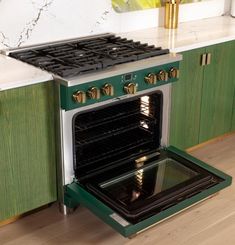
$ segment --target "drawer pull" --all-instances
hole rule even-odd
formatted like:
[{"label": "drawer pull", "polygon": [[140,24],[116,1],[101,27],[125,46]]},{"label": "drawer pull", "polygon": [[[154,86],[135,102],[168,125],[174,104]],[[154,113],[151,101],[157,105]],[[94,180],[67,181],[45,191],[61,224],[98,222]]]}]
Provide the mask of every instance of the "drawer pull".
[{"label": "drawer pull", "polygon": [[211,55],[212,57],[211,53],[207,53],[206,60],[206,65],[210,65],[211,63]]},{"label": "drawer pull", "polygon": [[202,56],[201,54],[201,66],[205,66],[206,64],[207,58],[207,54],[203,54]]}]

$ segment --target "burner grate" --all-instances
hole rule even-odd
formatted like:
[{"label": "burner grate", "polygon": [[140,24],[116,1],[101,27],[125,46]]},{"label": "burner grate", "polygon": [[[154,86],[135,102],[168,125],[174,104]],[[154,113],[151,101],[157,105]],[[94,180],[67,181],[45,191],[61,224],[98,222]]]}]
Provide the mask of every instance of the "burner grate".
[{"label": "burner grate", "polygon": [[71,41],[64,44],[60,44],[48,45],[47,47],[33,48],[31,50],[19,51],[10,53],[10,56],[28,63],[63,77],[72,77],[78,75],[100,70],[116,65],[161,55],[169,53],[169,49],[163,49],[152,45],[142,44],[139,42],[135,42],[132,40],[128,40],[125,38],[117,37],[114,35],[106,35],[108,36],[94,38],[90,38],[82,40]]}]

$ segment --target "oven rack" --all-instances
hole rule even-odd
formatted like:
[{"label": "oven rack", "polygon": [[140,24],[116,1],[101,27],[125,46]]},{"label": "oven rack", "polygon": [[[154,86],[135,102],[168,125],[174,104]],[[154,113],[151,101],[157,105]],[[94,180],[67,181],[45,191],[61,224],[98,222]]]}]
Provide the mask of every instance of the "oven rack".
[{"label": "oven rack", "polygon": [[[120,159],[122,154],[128,151],[131,151],[140,147],[146,145],[154,141],[154,135],[150,132],[144,129],[138,128],[125,133],[125,135],[118,135],[107,139],[102,142],[103,143],[90,145],[89,146],[86,153],[86,149],[81,149],[81,147],[76,147],[76,154],[77,156],[76,161],[76,165],[81,169],[84,167],[91,166],[101,161],[108,160],[110,163],[112,158],[119,156],[118,159]],[[84,154],[87,156],[89,151],[90,155],[86,159],[82,159]]]},{"label": "oven rack", "polygon": [[88,130],[75,130],[76,144],[77,145],[83,145],[90,144],[121,134],[133,129],[142,128],[147,131],[150,127],[153,127],[156,123],[156,119],[154,118],[148,117],[142,114],[138,114],[140,115],[132,115],[130,116],[125,120],[120,119],[115,122],[109,122],[104,125],[104,124],[99,125]]},{"label": "oven rack", "polygon": [[[84,164],[75,168],[75,172],[76,178],[82,181],[89,178],[99,174],[107,171],[111,171],[115,168],[119,168],[126,169],[131,166],[124,165],[128,162],[130,162],[130,159],[135,159],[139,157],[141,155],[147,154],[150,150],[153,150],[150,145],[152,143],[151,141],[147,143],[145,142],[140,143],[140,144],[133,148],[127,149],[129,150],[123,151],[123,155],[117,154],[113,154],[111,158],[107,158],[99,159],[102,161],[98,161],[91,163]],[[142,148],[141,153],[140,151],[136,152],[136,147],[140,147]],[[116,156],[120,157],[118,160]]]},{"label": "oven rack", "polygon": [[161,134],[161,120],[162,92],[157,92],[148,95],[117,103],[110,106],[106,106],[99,108],[75,114],[73,121],[74,163],[75,176],[80,181],[84,181],[91,177],[95,176],[98,172],[102,174],[106,171],[111,171],[115,168],[126,168],[129,160],[143,155],[156,149],[160,146]]},{"label": "oven rack", "polygon": [[153,107],[155,103],[153,102],[149,103],[149,104],[140,100],[136,101],[132,101],[127,104],[119,104],[112,107],[112,110],[107,109],[103,109],[98,112],[91,112],[87,114],[82,114],[77,116],[76,119],[75,126],[75,130],[82,130],[89,129],[93,127],[96,127],[105,123],[113,122],[123,120],[129,118],[130,116],[142,114],[148,116],[148,118],[150,118],[154,119],[154,114],[151,108],[153,108]]}]

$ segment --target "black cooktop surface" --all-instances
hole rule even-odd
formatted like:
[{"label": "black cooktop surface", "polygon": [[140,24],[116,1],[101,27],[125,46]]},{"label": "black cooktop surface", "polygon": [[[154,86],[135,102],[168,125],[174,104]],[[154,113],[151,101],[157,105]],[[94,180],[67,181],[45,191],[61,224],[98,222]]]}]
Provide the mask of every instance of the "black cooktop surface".
[{"label": "black cooktop surface", "polygon": [[51,44],[47,46],[22,50],[10,53],[10,56],[48,71],[65,78],[100,70],[119,64],[130,62],[169,53],[169,49],[164,49],[151,45],[144,44],[123,38],[110,34],[98,37],[91,37],[84,39],[69,41],[65,43],[55,44]]}]

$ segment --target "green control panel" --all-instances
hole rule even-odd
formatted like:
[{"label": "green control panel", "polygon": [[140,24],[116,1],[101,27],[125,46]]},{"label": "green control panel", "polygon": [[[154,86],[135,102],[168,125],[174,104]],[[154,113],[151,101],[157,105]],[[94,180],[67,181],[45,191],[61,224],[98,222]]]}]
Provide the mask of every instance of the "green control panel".
[{"label": "green control panel", "polygon": [[175,62],[168,64],[149,68],[132,72],[111,77],[99,80],[97,80],[69,87],[61,85],[60,89],[61,93],[61,105],[62,109],[66,110],[70,110],[101,102],[125,95],[130,94],[136,94],[137,92],[146,90],[155,87],[170,83],[177,81],[179,74],[179,62]]}]

